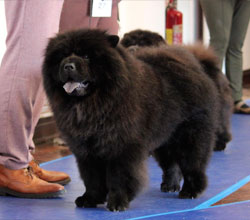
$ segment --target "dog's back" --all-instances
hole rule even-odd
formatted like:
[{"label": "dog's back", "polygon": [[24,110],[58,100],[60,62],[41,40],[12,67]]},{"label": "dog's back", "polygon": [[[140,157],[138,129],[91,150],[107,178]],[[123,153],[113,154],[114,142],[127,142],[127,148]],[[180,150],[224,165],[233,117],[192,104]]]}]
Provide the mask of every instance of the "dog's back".
[{"label": "dog's back", "polygon": [[231,118],[233,110],[233,101],[230,88],[229,83],[227,79],[220,69],[218,65],[218,59],[214,52],[211,48],[206,47],[200,43],[197,43],[193,45],[181,46],[170,46],[166,44],[166,43],[160,35],[154,32],[142,30],[135,30],[124,35],[124,37],[121,41],[121,43],[124,47],[128,47],[128,49],[132,53],[136,56],[142,53],[138,51],[140,51],[142,47],[155,47],[159,50],[163,50],[163,48],[169,52],[169,56],[186,66],[193,69],[206,74],[212,79],[218,91],[219,99],[219,112],[217,134],[217,140],[215,150],[224,150],[227,144],[231,139]]}]

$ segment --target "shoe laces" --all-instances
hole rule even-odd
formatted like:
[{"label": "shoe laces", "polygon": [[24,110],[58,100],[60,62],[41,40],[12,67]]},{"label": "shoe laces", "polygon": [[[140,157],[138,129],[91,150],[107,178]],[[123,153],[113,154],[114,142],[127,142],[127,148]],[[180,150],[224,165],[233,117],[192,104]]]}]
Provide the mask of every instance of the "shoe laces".
[{"label": "shoe laces", "polygon": [[34,178],[33,175],[34,174],[33,169],[32,167],[28,166],[28,167],[24,169],[24,171],[25,175],[31,177],[33,179]]}]

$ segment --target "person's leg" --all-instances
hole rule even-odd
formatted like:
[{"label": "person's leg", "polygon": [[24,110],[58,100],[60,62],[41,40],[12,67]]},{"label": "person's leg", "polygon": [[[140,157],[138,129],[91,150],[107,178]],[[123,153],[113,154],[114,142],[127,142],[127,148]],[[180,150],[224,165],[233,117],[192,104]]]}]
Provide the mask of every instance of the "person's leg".
[{"label": "person's leg", "polygon": [[90,1],[84,0],[65,0],[64,2],[60,20],[59,32],[63,32],[72,30],[76,30],[82,28],[99,28],[103,30],[107,30],[109,34],[117,34],[119,26],[117,21],[118,17],[117,18],[118,12],[118,4],[119,0],[113,0],[112,17],[104,18],[100,18],[90,17]]},{"label": "person's leg", "polygon": [[0,195],[11,195],[19,197],[36,198],[42,198],[57,197],[64,193],[64,187],[58,184],[50,183],[39,177],[32,172],[29,164],[32,159],[29,148],[32,144],[32,139],[34,128],[38,120],[43,103],[44,98],[44,94],[41,75],[41,65],[43,58],[43,52],[49,37],[55,33],[58,29],[58,24],[62,1],[42,0],[44,1],[5,1],[5,5],[7,28],[6,51],[1,64],[0,71],[0,170]]},{"label": "person's leg", "polygon": [[208,25],[210,36],[210,46],[212,46],[216,52],[219,58],[220,62],[220,67],[222,67],[223,60],[225,56],[227,49],[230,35],[231,31],[231,26],[234,9],[234,4],[235,0],[200,0],[201,6],[205,16]]},{"label": "person's leg", "polygon": [[54,34],[58,29],[58,24],[62,1],[53,1],[45,0],[43,1],[5,1],[7,28],[8,33],[6,43],[7,49],[2,61],[0,72],[0,154],[0,164],[12,169],[18,169],[26,167],[32,157],[28,150],[31,140],[31,135],[35,125],[34,122],[37,123],[44,98],[44,93],[42,88],[41,69],[41,64],[43,57],[43,51],[46,45],[48,37]]},{"label": "person's leg", "polygon": [[235,8],[233,16],[232,25],[229,43],[228,48],[226,54],[226,74],[228,79],[229,79],[234,101],[240,101],[242,98],[242,81],[243,77],[242,64],[242,49],[246,34],[250,17],[250,1],[242,0],[240,1],[236,1]]}]

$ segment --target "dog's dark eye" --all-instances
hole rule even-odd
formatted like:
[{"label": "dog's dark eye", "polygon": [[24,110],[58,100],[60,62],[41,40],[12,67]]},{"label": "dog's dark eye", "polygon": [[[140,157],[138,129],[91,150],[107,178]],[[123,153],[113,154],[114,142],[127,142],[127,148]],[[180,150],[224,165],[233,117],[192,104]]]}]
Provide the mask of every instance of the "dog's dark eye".
[{"label": "dog's dark eye", "polygon": [[83,58],[83,59],[88,60],[89,60],[89,56],[88,55],[84,55]]}]

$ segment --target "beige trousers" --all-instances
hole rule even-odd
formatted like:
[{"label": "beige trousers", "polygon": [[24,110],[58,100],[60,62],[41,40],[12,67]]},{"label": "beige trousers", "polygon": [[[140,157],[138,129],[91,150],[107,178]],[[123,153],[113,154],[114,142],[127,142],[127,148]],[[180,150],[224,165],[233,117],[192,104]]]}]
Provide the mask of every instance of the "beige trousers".
[{"label": "beige trousers", "polygon": [[89,18],[89,1],[85,0],[10,0],[5,0],[5,7],[7,26],[6,50],[0,68],[0,164],[12,169],[18,169],[26,167],[32,158],[30,151],[34,149],[33,138],[35,127],[38,121],[45,97],[41,75],[41,66],[43,58],[43,53],[49,38],[55,35],[59,30],[64,31],[72,29],[87,27],[107,29],[111,34],[117,34],[118,30],[117,15],[117,1],[114,0],[112,18]]}]

